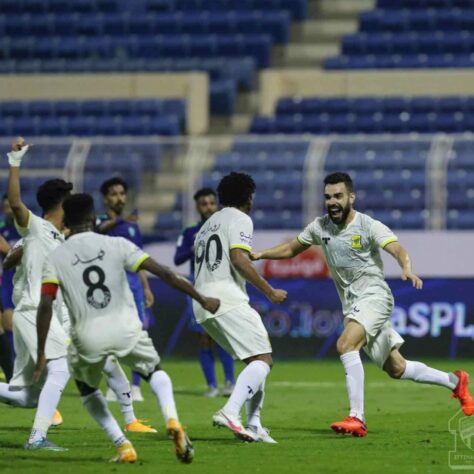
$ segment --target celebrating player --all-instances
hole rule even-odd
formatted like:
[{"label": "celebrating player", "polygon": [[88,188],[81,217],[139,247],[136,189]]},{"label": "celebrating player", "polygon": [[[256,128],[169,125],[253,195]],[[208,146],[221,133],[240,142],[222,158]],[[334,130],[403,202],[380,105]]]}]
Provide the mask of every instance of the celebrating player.
[{"label": "celebrating player", "polygon": [[[275,304],[281,303],[286,299],[287,291],[272,288],[265,279],[258,274],[249,257],[253,232],[253,223],[248,215],[252,207],[255,184],[251,176],[241,173],[232,173],[223,178],[218,187],[219,201],[224,208],[211,216],[203,225],[196,237],[195,244],[195,284],[197,289],[204,294],[219,294],[222,305],[214,315],[194,303],[194,311],[196,319],[216,342],[233,356],[245,362],[247,366],[238,377],[234,390],[225,406],[213,416],[214,425],[230,428],[237,438],[247,441],[275,442],[261,424],[260,415],[263,404],[265,380],[272,367],[272,350],[267,332],[259,315],[250,305],[245,286],[246,279],[264,294]],[[242,425],[240,411],[245,403],[247,411],[247,428]]]},{"label": "celebrating player", "polygon": [[[211,188],[204,188],[197,191],[194,196],[194,200],[196,203],[196,209],[202,219],[198,224],[185,228],[178,239],[174,259],[175,265],[180,265],[190,260],[191,275],[194,275],[194,244],[195,238],[200,229],[207,219],[217,211],[216,193]],[[214,358],[212,346],[212,340],[204,330],[201,325],[196,322],[192,310],[192,303],[189,299],[189,304],[186,310],[190,317],[192,330],[198,334],[199,340],[199,358],[202,370],[207,383],[208,388],[204,395],[206,397],[213,398],[219,395],[215,371]],[[224,372],[225,378],[225,383],[221,393],[225,396],[230,396],[234,387],[234,362],[232,358],[225,350],[218,346],[218,351]]]},{"label": "celebrating player", "polygon": [[[142,248],[142,239],[140,229],[137,223],[138,216],[136,210],[126,217],[123,217],[123,212],[127,203],[127,197],[128,187],[126,182],[119,177],[113,177],[102,184],[100,190],[103,196],[104,202],[106,209],[106,214],[98,217],[97,222],[97,231],[110,236],[121,236],[132,242],[140,248]],[[128,281],[136,302],[139,317],[142,323],[146,320],[145,315],[145,308],[149,308],[153,305],[154,297],[149,285],[145,271],[141,271],[137,273],[133,272],[127,273]],[[132,372],[132,397],[134,401],[144,401],[140,388],[140,374],[136,372]],[[110,401],[117,401],[114,391],[109,390],[106,398]]]},{"label": "celebrating player", "polygon": [[469,378],[467,373],[460,370],[453,373],[447,373],[429,367],[422,363],[404,359],[398,350],[405,340],[391,327],[390,318],[394,304],[393,296],[384,278],[380,249],[384,249],[397,260],[402,270],[401,279],[410,281],[417,290],[422,289],[422,280],[412,272],[410,257],[391,230],[380,222],[354,209],[355,195],[349,174],[337,172],[329,175],[324,179],[327,216],[316,218],[295,240],[252,255],[252,259],[281,259],[294,257],[312,245],[321,245],[343,306],[345,327],[337,342],[337,349],[346,374],[346,382],[350,405],[350,414],[342,421],[331,424],[331,428],[338,433],[346,433],[361,437],[367,435],[364,413],[364,371],[359,352],[362,347],[370,358],[392,378],[412,380],[416,382],[439,385],[451,389],[453,397],[459,399],[463,412],[470,416],[474,411],[474,402],[468,390]]},{"label": "celebrating player", "polygon": [[[40,298],[41,276],[43,261],[51,250],[65,240],[62,233],[64,228],[62,202],[70,193],[72,185],[62,180],[48,180],[38,189],[37,200],[43,211],[44,219],[34,215],[22,202],[20,189],[19,170],[23,158],[29,147],[24,144],[23,138],[18,138],[9,154],[10,172],[8,196],[18,230],[23,237],[12,253],[8,255],[4,263],[10,267],[19,264],[15,274],[13,297],[16,306],[13,321],[13,329],[17,356],[15,360],[14,373],[9,384],[0,384],[0,401],[23,407],[38,407],[31,434],[25,448],[30,449],[63,450],[45,437],[51,424],[60,424],[62,419],[56,408],[63,390],[69,378],[69,371],[66,360],[68,339],[67,328],[69,317],[65,307],[59,302],[55,306],[55,315],[46,347],[48,373],[44,384],[31,384],[31,375],[36,363],[36,313]],[[117,363],[111,358],[104,369],[107,374],[108,381],[120,398],[120,407],[124,417],[127,431],[148,432],[157,432],[136,419],[130,397],[130,387],[123,371]]]},{"label": "celebrating player", "polygon": [[126,463],[136,461],[137,455],[132,445],[126,438],[108,409],[106,400],[98,388],[103,368],[108,356],[113,355],[141,374],[149,383],[161,407],[167,426],[167,430],[174,442],[178,459],[186,463],[192,462],[194,448],[179,422],[174,399],[171,379],[160,366],[160,359],[147,333],[143,330],[125,272],[150,271],[173,287],[191,296],[211,314],[216,313],[220,300],[204,297],[196,291],[189,282],[156,262],[135,245],[123,238],[98,235],[94,232],[95,214],[92,196],[85,194],[75,194],[63,203],[65,224],[72,233],[66,242],[51,253],[44,266],[41,302],[38,311],[38,359],[35,381],[39,376],[46,362],[45,347],[49,327],[51,322],[53,301],[60,287],[71,316],[72,336],[69,358],[73,373],[84,406],[118,448],[118,453],[114,461]]}]

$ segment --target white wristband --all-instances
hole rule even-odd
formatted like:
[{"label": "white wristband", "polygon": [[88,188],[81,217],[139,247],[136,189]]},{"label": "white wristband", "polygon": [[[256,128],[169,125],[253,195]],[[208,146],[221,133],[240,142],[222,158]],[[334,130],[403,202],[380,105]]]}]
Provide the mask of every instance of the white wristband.
[{"label": "white wristband", "polygon": [[22,160],[23,156],[25,155],[29,148],[29,145],[24,145],[21,150],[16,151],[12,151],[8,153],[7,154],[10,166],[16,167],[20,167]]}]

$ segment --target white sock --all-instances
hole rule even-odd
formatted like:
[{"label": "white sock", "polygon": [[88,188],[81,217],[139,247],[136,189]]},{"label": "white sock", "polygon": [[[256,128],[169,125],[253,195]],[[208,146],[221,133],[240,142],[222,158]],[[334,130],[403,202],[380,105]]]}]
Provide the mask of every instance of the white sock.
[{"label": "white sock", "polygon": [[261,385],[257,391],[254,396],[246,401],[247,425],[254,427],[257,429],[262,428],[260,416],[263,405],[265,393],[265,380]]},{"label": "white sock", "polygon": [[81,397],[82,403],[89,413],[101,427],[112,442],[117,446],[122,444],[127,440],[114,417],[112,415],[109,409],[105,398],[100,390],[96,390],[91,394]]},{"label": "white sock", "polygon": [[346,383],[350,405],[350,416],[356,417],[363,421],[365,420],[364,413],[364,371],[359,352],[357,351],[352,351],[339,356],[344,367],[346,376]]},{"label": "white sock", "polygon": [[414,361],[408,361],[407,359],[405,371],[401,377],[403,379],[412,380],[419,383],[432,384],[446,387],[452,390],[457,386],[459,379],[455,374],[441,371],[427,366],[423,363]]},{"label": "white sock", "polygon": [[29,441],[31,443],[46,437],[48,430],[64,389],[70,377],[67,361],[65,357],[47,361],[47,373],[46,380],[39,397],[37,409]]},{"label": "white sock", "polygon": [[174,419],[178,420],[178,416],[173,393],[172,381],[166,372],[162,370],[158,370],[153,373],[149,382],[150,386],[158,401],[162,411],[163,416],[166,422],[170,419]]},{"label": "white sock", "polygon": [[0,383],[0,402],[13,405],[18,407],[27,408],[32,408],[36,407],[38,403],[39,391],[36,387],[22,387],[17,390],[13,389],[6,383]]},{"label": "white sock", "polygon": [[251,362],[240,374],[237,379],[234,389],[229,399],[222,410],[229,414],[238,417],[240,414],[240,410],[246,401],[254,396],[264,382],[270,371],[270,366],[266,363],[259,360]]},{"label": "white sock", "polygon": [[124,420],[125,424],[128,424],[134,421],[136,417],[134,413],[133,402],[131,394],[131,388],[128,380],[122,368],[115,357],[110,357],[107,358],[103,371],[106,374],[108,387],[113,390],[113,391],[117,397]]}]

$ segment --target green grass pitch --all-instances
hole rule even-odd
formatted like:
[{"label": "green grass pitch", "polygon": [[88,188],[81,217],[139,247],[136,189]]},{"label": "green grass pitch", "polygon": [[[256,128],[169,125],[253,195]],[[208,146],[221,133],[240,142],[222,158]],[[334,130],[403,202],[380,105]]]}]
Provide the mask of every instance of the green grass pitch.
[{"label": "green grass pitch", "polygon": [[[454,436],[448,432],[448,421],[459,409],[458,401],[450,399],[450,392],[443,388],[392,380],[370,363],[366,363],[366,411],[369,435],[363,439],[338,436],[329,429],[329,424],[347,415],[347,401],[343,370],[338,361],[277,362],[268,379],[263,419],[279,445],[247,444],[235,440],[229,431],[211,427],[211,415],[225,403],[223,398],[209,400],[202,397],[204,387],[197,361],[167,360],[163,364],[173,379],[180,418],[187,427],[195,446],[195,459],[192,465],[182,465],[175,458],[170,441],[166,438],[161,413],[148,387],[144,386],[145,403],[135,403],[137,416],[149,420],[160,431],[155,435],[130,435],[140,458],[135,465],[107,464],[116,451],[106,437],[82,407],[73,383],[69,383],[59,406],[65,420],[63,425],[50,431],[50,440],[70,449],[65,453],[29,452],[21,449],[30,431],[34,411],[0,405],[0,474],[48,473],[55,474],[127,472],[133,473],[225,473],[351,473],[449,473],[448,454],[454,445]],[[450,370],[463,368],[474,374],[474,361],[445,361],[426,361],[439,369]],[[117,419],[122,420],[116,403],[110,404]]]}]

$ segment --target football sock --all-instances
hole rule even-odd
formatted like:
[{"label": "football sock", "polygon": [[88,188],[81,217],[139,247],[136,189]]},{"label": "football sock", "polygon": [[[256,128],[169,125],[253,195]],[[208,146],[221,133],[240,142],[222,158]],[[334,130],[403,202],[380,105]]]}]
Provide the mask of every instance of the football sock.
[{"label": "football sock", "polygon": [[139,373],[134,371],[132,371],[132,385],[134,386],[138,386],[139,388],[141,381],[141,377]]},{"label": "football sock", "polygon": [[13,365],[12,358],[9,341],[7,336],[5,333],[0,335],[0,366],[4,373],[7,383],[9,382],[12,376],[13,372]]},{"label": "football sock", "polygon": [[339,356],[344,367],[346,376],[346,384],[350,405],[350,416],[356,417],[363,421],[365,420],[364,415],[364,370],[360,356],[359,351],[352,351]]},{"label": "football sock", "polygon": [[47,374],[45,383],[40,393],[37,409],[29,441],[31,443],[40,439],[46,436],[48,430],[64,389],[69,379],[70,375],[66,358],[62,357],[47,362]]},{"label": "football sock", "polygon": [[152,374],[149,382],[150,386],[158,401],[162,411],[163,416],[166,422],[170,419],[174,419],[178,420],[178,416],[173,393],[172,381],[166,372],[162,370],[158,370]]},{"label": "football sock", "polygon": [[458,378],[455,374],[441,371],[427,366],[423,363],[414,361],[407,361],[405,370],[401,378],[404,379],[412,380],[419,383],[431,384],[443,386],[453,390],[456,386],[458,382]]},{"label": "football sock", "polygon": [[234,374],[234,361],[230,355],[222,347],[218,346],[218,351],[221,362],[223,367],[225,379],[226,382],[233,384],[235,383]]},{"label": "football sock", "polygon": [[101,427],[112,442],[117,446],[121,445],[126,439],[117,422],[112,415],[109,409],[105,398],[99,389],[86,396],[82,396],[81,399],[82,403],[89,413]]},{"label": "football sock", "polygon": [[263,383],[270,372],[270,366],[266,363],[260,360],[256,360],[248,364],[238,377],[236,383],[235,387],[229,399],[223,409],[227,413],[234,416],[239,416],[243,404],[251,397],[253,397]]},{"label": "football sock", "polygon": [[264,391],[265,386],[265,382],[263,382],[257,391],[254,396],[246,401],[247,425],[257,428],[257,429],[262,427],[260,417],[261,412],[263,405],[265,392]]},{"label": "football sock", "polygon": [[18,407],[27,408],[31,408],[36,407],[38,402],[39,390],[35,388],[31,387],[25,387],[18,390],[11,390],[9,384],[4,383],[0,383],[0,402],[13,405]]},{"label": "football sock", "polygon": [[103,370],[107,377],[107,383],[109,388],[112,389],[115,394],[120,405],[120,409],[124,419],[125,424],[128,424],[132,422],[136,419],[134,412],[133,402],[131,394],[131,388],[125,373],[115,357],[108,357]]},{"label": "football sock", "polygon": [[212,349],[201,349],[199,352],[199,358],[202,370],[208,386],[217,387],[217,383],[216,379],[214,361],[214,357]]}]

